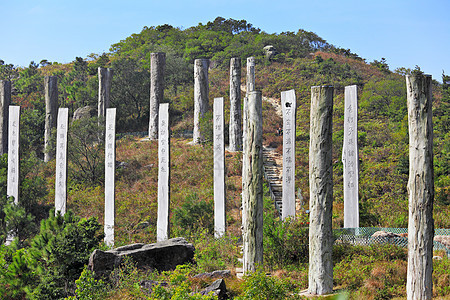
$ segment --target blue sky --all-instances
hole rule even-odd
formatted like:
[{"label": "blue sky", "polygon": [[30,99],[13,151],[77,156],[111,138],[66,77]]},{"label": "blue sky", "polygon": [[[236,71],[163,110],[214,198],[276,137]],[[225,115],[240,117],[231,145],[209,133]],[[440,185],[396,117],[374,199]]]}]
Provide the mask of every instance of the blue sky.
[{"label": "blue sky", "polygon": [[38,62],[43,59],[65,63],[73,61],[76,56],[85,57],[91,53],[100,54],[109,50],[110,45],[134,33],[140,32],[144,26],[154,26],[168,23],[177,27],[186,28],[214,20],[218,15],[226,18],[243,19],[269,33],[277,33],[302,29],[314,32],[335,46],[347,48],[370,61],[385,57],[392,71],[398,67],[414,68],[417,64],[425,73],[432,74],[434,79],[441,81],[442,69],[450,75],[450,0],[431,0],[425,1],[407,0],[378,0],[374,1],[354,0],[324,0],[320,1],[286,0],[271,1],[263,0],[220,0],[168,0],[164,1],[148,0],[112,0],[108,1],[92,0],[16,0],[12,1],[0,0],[0,37],[0,59],[18,66],[27,66],[31,60]]}]

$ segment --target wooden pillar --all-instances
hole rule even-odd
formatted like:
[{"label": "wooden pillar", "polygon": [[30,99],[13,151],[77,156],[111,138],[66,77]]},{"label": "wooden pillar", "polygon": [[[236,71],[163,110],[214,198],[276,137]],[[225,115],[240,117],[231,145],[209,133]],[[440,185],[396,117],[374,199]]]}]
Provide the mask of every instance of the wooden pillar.
[{"label": "wooden pillar", "polygon": [[332,122],[333,100],[333,87],[329,86],[317,86],[311,88],[310,138],[309,161],[310,208],[309,245],[309,280],[308,293],[315,295],[322,295],[331,293],[333,289],[333,274],[332,251],[333,242],[332,229],[332,202],[333,198],[332,163]]},{"label": "wooden pillar", "polygon": [[242,151],[242,142],[241,119],[241,62],[240,58],[235,57],[230,59],[230,113],[229,136],[229,151]]},{"label": "wooden pillar", "polygon": [[165,58],[165,53],[151,53],[151,71],[150,94],[150,99],[149,122],[149,139],[153,140],[158,139],[158,127],[159,105],[163,101],[164,95],[164,80]]},{"label": "wooden pillar", "polygon": [[432,101],[431,76],[427,75],[413,75],[406,76],[409,134],[409,179],[408,183],[409,205],[408,238],[408,259],[407,282],[407,299],[432,299],[433,244],[434,230],[433,210],[434,192],[433,151]]},{"label": "wooden pillar", "polygon": [[242,194],[243,200],[243,268],[244,274],[255,271],[258,264],[263,262],[263,186],[262,188],[263,172],[262,141],[262,95],[260,91],[253,91],[248,94],[248,113],[247,136],[244,154],[243,155],[243,166],[245,166],[243,170],[243,190]]},{"label": "wooden pillar", "polygon": [[209,88],[208,77],[209,59],[196,59],[194,62],[194,123],[193,140],[193,144],[198,144],[202,142],[203,136],[200,127],[200,121],[208,110],[209,104]]},{"label": "wooden pillar", "polygon": [[56,127],[58,110],[58,97],[57,76],[44,76],[45,96],[46,111],[45,120],[44,145],[44,161],[47,162],[54,158],[54,152],[53,148],[51,144],[51,134],[52,130]]},{"label": "wooden pillar", "polygon": [[248,57],[247,60],[247,67],[246,82],[247,96],[251,91],[255,91],[256,86],[255,81],[255,58],[253,57]]},{"label": "wooden pillar", "polygon": [[11,82],[4,80],[0,80],[0,156],[8,152],[8,125],[9,107],[11,100]]},{"label": "wooden pillar", "polygon": [[113,69],[109,68],[103,68],[99,67],[98,70],[99,89],[98,94],[98,118],[103,117],[103,119],[106,115],[106,109],[109,108],[110,102],[110,94],[111,84],[113,76]]}]

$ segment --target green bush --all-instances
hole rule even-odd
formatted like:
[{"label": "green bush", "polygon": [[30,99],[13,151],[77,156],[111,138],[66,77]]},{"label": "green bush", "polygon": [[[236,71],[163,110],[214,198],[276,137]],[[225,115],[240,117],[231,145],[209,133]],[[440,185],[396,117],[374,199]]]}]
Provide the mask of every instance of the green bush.
[{"label": "green bush", "polygon": [[210,234],[214,234],[214,210],[212,201],[208,202],[204,200],[200,201],[197,194],[193,193],[186,196],[185,201],[178,207],[174,209],[173,216],[173,222],[174,226],[173,230],[176,236],[190,236],[199,229],[205,230]]},{"label": "green bush", "polygon": [[235,299],[240,300],[264,300],[268,299],[275,300],[279,299],[282,300],[289,298],[288,287],[286,283],[277,279],[278,278],[267,276],[262,268],[258,268],[257,271],[244,278],[245,280],[243,284],[243,294]]}]

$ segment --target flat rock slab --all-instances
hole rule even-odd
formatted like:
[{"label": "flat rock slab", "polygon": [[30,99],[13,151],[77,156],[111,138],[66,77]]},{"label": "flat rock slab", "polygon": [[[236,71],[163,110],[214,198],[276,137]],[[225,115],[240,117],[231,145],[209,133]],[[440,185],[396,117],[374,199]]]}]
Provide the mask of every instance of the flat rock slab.
[{"label": "flat rock slab", "polygon": [[193,245],[189,243],[183,238],[179,237],[152,244],[133,244],[106,251],[95,249],[89,259],[89,269],[93,271],[96,277],[108,276],[110,272],[121,265],[125,257],[129,257],[135,262],[137,267],[143,269],[154,269],[161,271],[173,270],[178,265],[193,262],[195,249]]}]

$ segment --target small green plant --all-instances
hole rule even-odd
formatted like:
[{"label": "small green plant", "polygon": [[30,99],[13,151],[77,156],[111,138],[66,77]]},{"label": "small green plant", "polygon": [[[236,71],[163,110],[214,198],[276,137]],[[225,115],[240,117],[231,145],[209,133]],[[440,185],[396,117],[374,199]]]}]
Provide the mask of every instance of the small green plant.
[{"label": "small green plant", "polygon": [[175,208],[173,213],[174,219],[173,223],[175,235],[180,236],[191,236],[197,229],[201,228],[211,234],[214,232],[214,216],[213,203],[203,200],[199,200],[198,195],[195,193],[188,195],[183,203],[180,207]]},{"label": "small green plant", "polygon": [[235,299],[242,300],[264,300],[268,299],[275,300],[283,300],[289,298],[288,290],[286,282],[281,281],[274,277],[267,276],[262,268],[258,268],[256,271],[245,278],[245,282],[243,284],[243,294]]},{"label": "small green plant", "polygon": [[72,300],[100,300],[105,299],[106,293],[107,295],[108,288],[107,284],[102,280],[96,280],[92,271],[85,267],[82,272],[78,280],[75,281],[76,287],[75,293],[77,297],[71,296],[65,299]]}]

